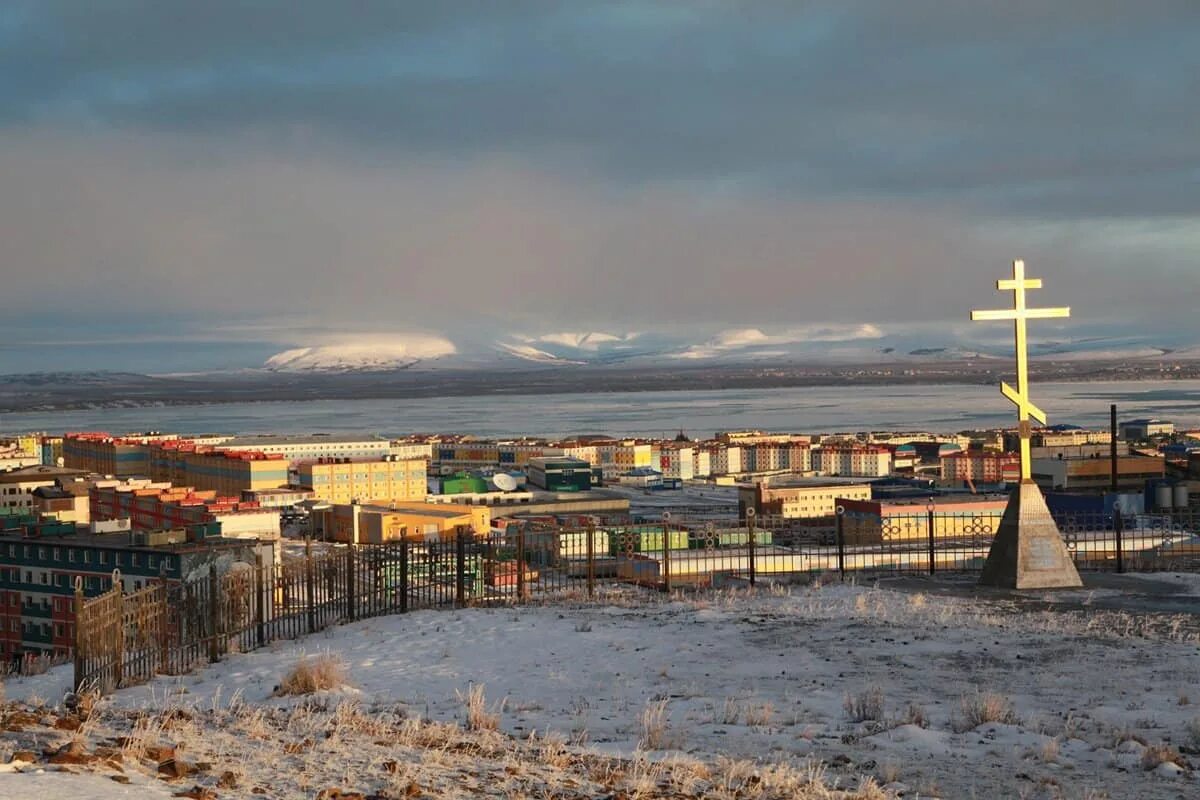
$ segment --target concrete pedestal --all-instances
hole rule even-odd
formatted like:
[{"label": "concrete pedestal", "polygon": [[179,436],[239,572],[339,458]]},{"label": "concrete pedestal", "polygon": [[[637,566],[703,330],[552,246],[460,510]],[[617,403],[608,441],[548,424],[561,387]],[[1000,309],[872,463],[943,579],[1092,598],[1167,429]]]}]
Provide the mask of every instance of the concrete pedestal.
[{"label": "concrete pedestal", "polygon": [[1022,482],[1011,495],[979,580],[979,585],[1017,589],[1076,588],[1083,586],[1069,552],[1049,511],[1039,487],[1034,482]]}]

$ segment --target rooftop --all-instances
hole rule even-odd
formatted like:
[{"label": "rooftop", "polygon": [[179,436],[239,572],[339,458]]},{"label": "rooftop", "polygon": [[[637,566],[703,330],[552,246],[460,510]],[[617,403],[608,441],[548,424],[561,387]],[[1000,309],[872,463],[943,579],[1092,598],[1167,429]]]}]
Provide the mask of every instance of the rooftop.
[{"label": "rooftop", "polygon": [[42,465],[18,468],[0,473],[0,484],[11,483],[17,483],[40,480],[53,480],[60,477],[71,477],[85,474],[82,470]]},{"label": "rooftop", "polygon": [[128,531],[105,533],[78,532],[69,534],[32,537],[25,536],[21,531],[0,531],[0,542],[45,545],[69,545],[117,549],[164,550],[177,551],[200,550],[211,548],[228,548],[243,547],[258,541],[241,538],[208,537],[195,541],[153,545],[133,543],[134,534]]},{"label": "rooftop", "polygon": [[229,448],[250,448],[275,445],[296,445],[311,444],[315,445],[338,444],[359,444],[390,445],[390,440],[376,436],[339,436],[320,434],[309,435],[280,435],[244,436],[233,437],[217,447],[224,449]]},{"label": "rooftop", "polygon": [[388,505],[360,505],[363,510],[379,513],[394,513],[451,519],[461,517],[469,512],[470,506],[458,504],[396,504],[395,507]]}]

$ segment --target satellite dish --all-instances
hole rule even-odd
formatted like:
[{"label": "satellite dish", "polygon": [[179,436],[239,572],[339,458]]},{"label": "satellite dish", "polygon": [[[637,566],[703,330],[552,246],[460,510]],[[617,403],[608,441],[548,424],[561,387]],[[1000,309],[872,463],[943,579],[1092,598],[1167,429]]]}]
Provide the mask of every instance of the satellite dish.
[{"label": "satellite dish", "polygon": [[517,487],[517,480],[513,475],[506,473],[498,473],[492,477],[492,481],[498,490],[503,491],[514,491]]}]

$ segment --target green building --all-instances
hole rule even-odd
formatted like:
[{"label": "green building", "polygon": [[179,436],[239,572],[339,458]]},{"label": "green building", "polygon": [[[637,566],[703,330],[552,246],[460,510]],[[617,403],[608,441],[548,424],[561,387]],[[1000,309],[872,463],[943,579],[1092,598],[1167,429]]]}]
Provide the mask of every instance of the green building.
[{"label": "green building", "polygon": [[573,492],[590,491],[592,483],[592,470],[589,462],[571,457],[543,457],[529,459],[526,470],[529,484],[546,491],[561,492]]},{"label": "green building", "polygon": [[486,479],[466,472],[458,472],[451,476],[445,476],[438,479],[438,494],[446,495],[487,493],[491,490]]}]

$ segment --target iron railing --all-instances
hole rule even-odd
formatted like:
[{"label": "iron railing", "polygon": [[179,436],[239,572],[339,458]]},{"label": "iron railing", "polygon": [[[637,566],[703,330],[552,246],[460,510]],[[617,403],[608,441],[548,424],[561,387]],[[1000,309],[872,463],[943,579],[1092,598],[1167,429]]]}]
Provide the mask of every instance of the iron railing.
[{"label": "iron railing", "polygon": [[[599,583],[629,583],[664,590],[799,580],[830,574],[841,577],[980,572],[1000,523],[1000,513],[945,513],[930,509],[921,513],[883,517],[843,512],[823,521],[749,517],[739,520],[673,518],[668,513],[657,523],[560,528],[518,525],[480,537],[463,530],[447,540],[341,546],[272,564],[237,564],[222,573],[214,566],[201,580],[157,583],[133,593],[123,593],[119,574],[114,575],[112,591],[85,600],[81,585],[76,587],[75,685],[108,691],[164,673],[180,674],[232,652],[252,650],[279,639],[290,639],[354,620],[421,609],[532,602],[572,601],[595,597]],[[1178,512],[1168,515],[1073,514],[1055,519],[1079,570],[1200,570],[1200,517]]]}]

